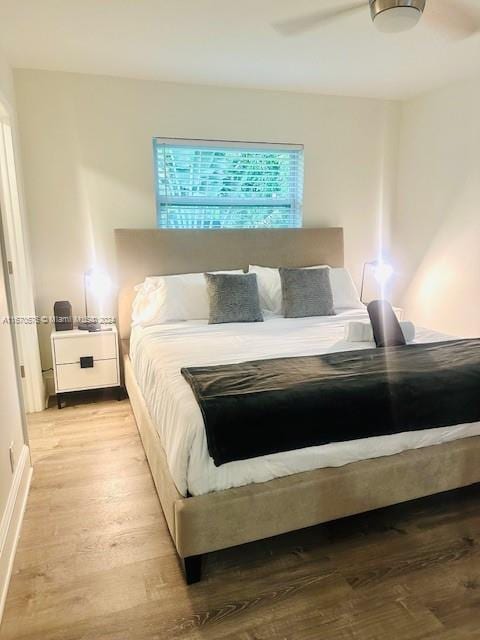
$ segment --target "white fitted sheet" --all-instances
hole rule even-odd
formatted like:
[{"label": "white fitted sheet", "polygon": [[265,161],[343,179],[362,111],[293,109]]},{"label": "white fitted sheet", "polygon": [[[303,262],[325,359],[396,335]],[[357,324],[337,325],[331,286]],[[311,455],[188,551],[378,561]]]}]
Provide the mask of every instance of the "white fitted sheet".
[{"label": "white fitted sheet", "polygon": [[[347,343],[344,339],[344,324],[350,319],[367,319],[366,311],[356,309],[342,312],[338,316],[294,319],[288,319],[270,316],[262,323],[208,325],[206,321],[192,321],[132,329],[130,354],[135,375],[165,451],[171,475],[181,495],[199,495],[325,467],[336,467],[360,460],[391,455],[406,450],[434,445],[480,434],[480,423],[417,431],[311,447],[228,463],[216,468],[209,454],[202,414],[191,389],[180,373],[181,367],[234,363],[248,360],[318,354],[340,351],[372,348],[372,343]],[[449,337],[429,330],[417,328],[416,342],[432,342],[451,339]]]}]

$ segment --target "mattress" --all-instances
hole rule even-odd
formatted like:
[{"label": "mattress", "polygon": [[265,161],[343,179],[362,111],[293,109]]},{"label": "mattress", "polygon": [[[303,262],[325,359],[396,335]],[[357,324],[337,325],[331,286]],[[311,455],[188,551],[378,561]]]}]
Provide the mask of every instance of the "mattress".
[{"label": "mattress", "polygon": [[[340,351],[372,348],[372,343],[349,343],[344,340],[344,325],[348,320],[368,319],[365,310],[346,310],[336,316],[294,319],[267,316],[264,323],[208,325],[207,321],[192,321],[159,325],[146,328],[135,327],[131,332],[130,355],[134,372],[164,450],[171,475],[179,492],[183,495],[199,495],[272,479],[318,468],[337,467],[361,460],[396,454],[402,451],[434,445],[462,438],[480,435],[480,423],[467,424],[335,443],[273,454],[245,460],[232,462],[216,467],[209,454],[202,414],[190,387],[181,374],[181,367],[235,363],[249,360],[330,353]],[[416,342],[434,342],[452,339],[448,336],[424,329],[417,329]]]}]

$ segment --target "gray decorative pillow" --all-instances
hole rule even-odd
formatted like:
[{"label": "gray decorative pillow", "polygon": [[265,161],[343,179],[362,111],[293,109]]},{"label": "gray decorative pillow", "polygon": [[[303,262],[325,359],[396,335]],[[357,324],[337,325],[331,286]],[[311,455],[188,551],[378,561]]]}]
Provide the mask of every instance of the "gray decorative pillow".
[{"label": "gray decorative pillow", "polygon": [[305,269],[299,268],[280,268],[279,271],[281,280],[284,316],[288,318],[294,318],[316,316],[330,316],[335,314],[332,290],[328,268]]},{"label": "gray decorative pillow", "polygon": [[209,303],[209,324],[244,322],[263,322],[263,317],[260,306],[256,274],[221,274],[205,273]]}]

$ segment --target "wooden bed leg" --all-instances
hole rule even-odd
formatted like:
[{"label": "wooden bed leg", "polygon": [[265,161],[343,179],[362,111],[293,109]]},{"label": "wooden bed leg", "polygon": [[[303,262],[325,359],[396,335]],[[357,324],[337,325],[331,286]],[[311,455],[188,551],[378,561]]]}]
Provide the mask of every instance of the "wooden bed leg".
[{"label": "wooden bed leg", "polygon": [[197,555],[184,558],[181,558],[181,562],[183,567],[185,578],[187,585],[190,585],[201,581],[202,573],[202,563],[203,555]]}]

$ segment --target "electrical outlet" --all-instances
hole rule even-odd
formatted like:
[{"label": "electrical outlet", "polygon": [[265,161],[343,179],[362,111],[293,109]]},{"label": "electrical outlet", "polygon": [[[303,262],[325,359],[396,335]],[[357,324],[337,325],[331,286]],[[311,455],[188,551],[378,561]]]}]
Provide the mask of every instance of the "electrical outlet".
[{"label": "electrical outlet", "polygon": [[10,464],[12,473],[14,472],[15,468],[15,457],[14,444],[13,440],[10,444],[9,448],[9,452]]}]

